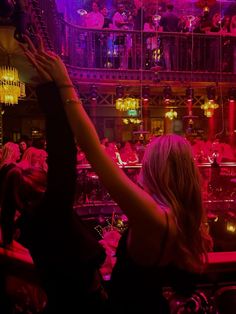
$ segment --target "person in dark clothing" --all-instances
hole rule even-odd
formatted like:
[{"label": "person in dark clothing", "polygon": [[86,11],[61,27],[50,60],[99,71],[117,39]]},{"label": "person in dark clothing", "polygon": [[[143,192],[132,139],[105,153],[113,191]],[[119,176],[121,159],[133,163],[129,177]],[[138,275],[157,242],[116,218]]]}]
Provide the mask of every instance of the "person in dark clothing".
[{"label": "person in dark clothing", "polygon": [[[48,157],[48,169],[47,188],[42,201],[33,211],[22,216],[22,231],[21,242],[29,249],[35,264],[41,275],[48,300],[48,313],[78,313],[81,308],[85,308],[89,311],[95,310],[99,313],[103,311],[103,303],[105,299],[102,288],[100,275],[98,270],[105,258],[104,250],[93,237],[73,210],[76,181],[76,146],[62,107],[57,104],[62,102],[57,89],[53,81],[37,87],[37,94],[40,106],[45,113],[46,121],[46,134]],[[63,154],[60,147],[63,147]]]},{"label": "person in dark clothing", "polygon": [[[166,70],[178,70],[177,68],[178,64],[177,51],[177,39],[175,36],[166,34],[162,36],[162,38],[163,52]],[[178,32],[179,20],[178,16],[173,12],[174,7],[172,4],[168,4],[167,7],[167,12],[164,13],[161,18],[160,23],[160,31],[167,32]]]},{"label": "person in dark clothing", "polygon": [[46,124],[46,134],[48,158],[48,167],[47,186],[44,195],[36,202],[31,202],[22,211],[17,223],[21,233],[18,241],[28,249],[42,281],[42,285],[45,290],[48,301],[46,313],[80,313],[84,308],[88,312],[104,313],[104,309],[106,301],[106,295],[102,285],[99,269],[105,259],[105,253],[103,248],[83,223],[79,216],[74,212],[73,207],[76,183],[76,155],[77,151],[75,141],[64,112],[59,92],[54,82],[47,76],[44,83],[37,87],[36,91],[39,104],[45,114]]},{"label": "person in dark clothing", "polygon": [[[16,143],[10,142],[8,142],[4,144],[2,150],[2,155],[0,163],[0,207],[1,205],[1,200],[4,193],[3,192],[3,186],[7,175],[10,170],[16,166],[17,162],[20,158],[20,152],[19,147]],[[1,211],[0,214],[1,215]]]},{"label": "person in dark clothing", "polygon": [[139,181],[139,186],[130,180],[109,156],[101,146],[99,138],[91,121],[86,113],[70,79],[68,72],[60,57],[53,53],[45,51],[42,47],[36,50],[33,44],[28,40],[29,47],[25,49],[26,55],[42,76],[50,75],[54,81],[60,94],[68,120],[80,147],[85,153],[88,160],[113,199],[128,217],[129,223],[128,229],[121,238],[117,253],[117,261],[111,276],[110,295],[111,308],[109,313],[169,313],[168,305],[160,290],[163,286],[162,270],[170,269],[177,274],[176,285],[181,286],[182,274],[200,273],[207,263],[207,253],[212,244],[205,225],[205,215],[202,203],[201,188],[198,171],[194,162],[190,145],[184,138],[176,135],[167,135],[159,137],[152,141],[146,149]]}]

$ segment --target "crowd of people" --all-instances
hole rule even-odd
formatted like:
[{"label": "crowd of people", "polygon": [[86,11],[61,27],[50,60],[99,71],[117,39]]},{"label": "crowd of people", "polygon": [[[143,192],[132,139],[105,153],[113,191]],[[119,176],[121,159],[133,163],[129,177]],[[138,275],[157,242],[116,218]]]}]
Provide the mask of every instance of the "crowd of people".
[{"label": "crowd of people", "polygon": [[[119,55],[119,63],[111,66],[128,69],[130,65],[130,59],[134,58],[133,51],[139,52],[133,47],[141,44],[140,39],[134,34],[127,32],[133,30],[143,31],[143,45],[145,45],[145,62],[144,66],[147,68],[162,68],[166,70],[199,70],[203,69],[211,71],[236,72],[236,66],[234,59],[236,48],[234,37],[236,33],[236,15],[224,15],[219,11],[213,11],[213,13],[208,9],[197,15],[185,14],[180,15],[175,9],[174,5],[168,3],[164,6],[158,6],[152,11],[148,10],[141,4],[136,3],[132,9],[127,3],[117,2],[116,8],[110,15],[106,6],[98,1],[92,1],[91,7],[86,11],[82,10],[83,14],[80,17],[78,24],[80,26],[98,30],[105,29],[111,29],[111,34],[99,32],[89,39],[90,45],[95,45],[93,48],[95,55],[93,62],[93,67],[109,67],[108,61],[108,55]],[[209,35],[207,40],[201,36],[194,38],[194,46],[191,38],[185,37],[180,37],[173,35],[178,33],[187,34],[191,33],[198,34],[205,34]],[[206,65],[201,59],[207,58],[211,56]],[[126,31],[119,34],[112,32],[117,30]],[[222,40],[218,37],[213,35],[222,35]],[[184,52],[184,59],[181,53]],[[233,37],[224,37],[228,35]],[[186,56],[188,60],[186,63]]]},{"label": "crowd of people", "polygon": [[[191,146],[194,159],[196,164],[207,163],[212,163],[215,157],[218,164],[222,162],[235,162],[236,158],[236,153],[235,148],[231,145],[225,140],[217,138],[204,140],[201,136],[192,137],[188,136],[186,137],[189,142]],[[121,142],[111,141],[107,138],[103,138],[101,141],[101,145],[110,157],[120,166],[125,166],[140,165],[142,162],[143,156],[147,147],[157,137],[153,136],[148,141],[142,141],[138,140]],[[78,147],[77,159],[78,165],[85,165],[89,163],[84,152]]]},{"label": "crowd of people", "polygon": [[[204,272],[208,264],[208,254],[213,248],[212,238],[209,233],[206,214],[203,203],[200,175],[194,159],[193,149],[187,139],[175,134],[162,135],[151,140],[139,156],[128,142],[120,148],[105,139],[101,142],[95,129],[71,80],[65,65],[58,55],[45,49],[41,38],[37,35],[37,46],[27,36],[22,34],[24,44],[19,44],[26,56],[38,73],[40,83],[36,88],[38,103],[45,117],[46,131],[46,150],[15,143],[7,143],[3,146],[0,167],[0,221],[1,233],[0,244],[3,249],[3,254],[8,250],[14,251],[15,240],[28,250],[47,298],[43,313],[78,313],[83,311],[101,313],[157,313],[166,314],[172,313],[168,297],[162,292],[165,285],[171,286],[181,300],[190,298],[196,289],[198,276]],[[117,243],[115,260],[108,285],[104,284],[100,270],[106,259],[106,251],[89,230],[74,209],[77,172],[76,166],[79,158],[87,160],[113,199],[128,219],[128,226]],[[132,181],[118,165],[133,164],[142,163],[141,170],[136,182]],[[4,303],[5,299],[0,298],[0,312],[5,313],[13,313],[12,304]],[[220,152],[218,146],[213,144],[214,159]],[[201,308],[196,304],[195,310],[201,313]],[[116,26],[123,24],[117,17]],[[185,310],[193,310],[186,305]]]},{"label": "crowd of people", "polygon": [[[18,240],[29,250],[47,296],[47,304],[46,313],[78,313],[81,308],[99,313],[152,313],[155,308],[160,313],[170,313],[168,301],[161,292],[167,280],[179,292],[193,291],[195,276],[203,271],[207,264],[207,252],[212,249],[212,243],[206,224],[206,218],[202,201],[200,179],[197,168],[194,162],[191,147],[185,138],[173,134],[158,137],[147,146],[142,161],[142,168],[137,184],[130,180],[105,151],[93,125],[86,113],[74,87],[64,64],[56,54],[45,50],[40,39],[38,50],[26,35],[27,45],[21,45],[27,57],[37,70],[42,82],[37,89],[38,101],[45,114],[48,161],[47,181],[44,186],[34,170],[30,172],[18,171],[16,167],[7,174],[9,186],[17,182],[22,182],[19,189],[8,189],[18,195],[17,200],[24,196],[18,220],[19,236]],[[116,254],[117,258],[111,276],[108,288],[105,292],[99,269],[105,259],[105,252],[101,245],[92,236],[73,209],[73,205],[76,179],[76,159],[77,151],[74,138],[85,153],[86,157],[111,196],[128,218],[128,227],[120,239]],[[1,209],[2,245],[6,247],[11,246],[14,235],[16,206],[9,211]],[[63,153],[60,146],[64,147]]]},{"label": "crowd of people", "polygon": [[[217,138],[205,140],[200,136],[193,137],[188,135],[187,139],[191,146],[194,161],[200,170],[202,185],[202,189],[204,201],[208,201],[212,199],[227,199],[229,195],[235,191],[234,185],[229,182],[235,174],[234,169],[225,165],[236,162],[235,148],[229,144],[227,140],[222,138]],[[101,145],[107,153],[113,160],[129,177],[133,182],[137,182],[140,169],[145,151],[151,143],[156,138],[155,136],[144,142],[139,140],[122,142],[109,141],[107,137],[101,140]],[[107,201],[111,201],[111,197],[99,180],[99,178],[92,169],[86,157],[85,153],[78,148],[77,159],[77,163],[78,177],[75,204],[79,205],[84,203],[91,204]],[[212,184],[212,174],[211,167],[218,166],[219,170],[215,175],[214,180],[215,184]],[[227,183],[223,182],[227,177]],[[216,192],[220,189],[221,193]],[[222,172],[220,169],[222,165]],[[209,165],[205,168],[203,167]]]}]

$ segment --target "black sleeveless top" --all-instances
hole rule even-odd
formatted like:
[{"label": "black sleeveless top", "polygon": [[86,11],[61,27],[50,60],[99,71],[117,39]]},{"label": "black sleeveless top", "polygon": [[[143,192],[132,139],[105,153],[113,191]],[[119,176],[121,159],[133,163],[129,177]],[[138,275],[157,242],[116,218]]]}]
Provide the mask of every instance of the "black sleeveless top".
[{"label": "black sleeveless top", "polygon": [[190,294],[195,289],[194,279],[194,275],[190,274],[183,270],[177,269],[177,267],[173,265],[162,266],[158,265],[163,255],[169,231],[169,223],[166,211],[166,221],[167,221],[165,234],[162,239],[161,248],[161,252],[156,264],[152,266],[142,266],[138,265],[128,256],[127,247],[128,228],[123,234],[120,240],[117,250],[117,260],[111,276],[110,287],[110,291],[111,313],[137,313],[150,314],[154,313],[163,314],[170,314],[168,303],[163,294],[163,287],[168,286],[172,286],[175,291],[178,291],[184,295]]}]

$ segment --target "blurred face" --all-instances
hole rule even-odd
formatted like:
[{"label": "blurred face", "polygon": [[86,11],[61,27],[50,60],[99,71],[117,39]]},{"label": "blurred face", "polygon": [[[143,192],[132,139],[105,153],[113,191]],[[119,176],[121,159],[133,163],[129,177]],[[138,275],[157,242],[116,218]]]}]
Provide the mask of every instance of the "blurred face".
[{"label": "blurred face", "polygon": [[118,11],[121,13],[123,13],[125,10],[125,6],[122,4],[121,3],[118,7]]},{"label": "blurred face", "polygon": [[214,23],[218,23],[220,20],[220,16],[221,15],[218,14],[214,15],[213,20]]},{"label": "blurred face", "polygon": [[102,7],[104,8],[101,10],[102,15],[106,17],[108,14],[108,9],[106,7]]},{"label": "blurred face", "polygon": [[27,144],[23,141],[19,143],[19,148],[21,152],[24,152],[27,148]]},{"label": "blurred face", "polygon": [[93,2],[92,5],[92,11],[97,12],[98,12],[98,6],[96,2]]}]

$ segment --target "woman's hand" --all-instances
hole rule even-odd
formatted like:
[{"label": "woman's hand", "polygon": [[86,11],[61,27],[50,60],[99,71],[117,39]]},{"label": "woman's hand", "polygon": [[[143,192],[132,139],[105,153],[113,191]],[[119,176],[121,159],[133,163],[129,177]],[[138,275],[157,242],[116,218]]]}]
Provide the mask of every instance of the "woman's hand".
[{"label": "woman's hand", "polygon": [[45,50],[41,37],[37,35],[39,43],[39,48],[36,48],[32,41],[28,36],[24,35],[24,38],[28,45],[28,49],[24,44],[20,44],[26,55],[29,60],[36,69],[40,77],[43,82],[54,81],[57,85],[68,84],[72,84],[68,73],[66,67],[60,57],[53,52]]}]

